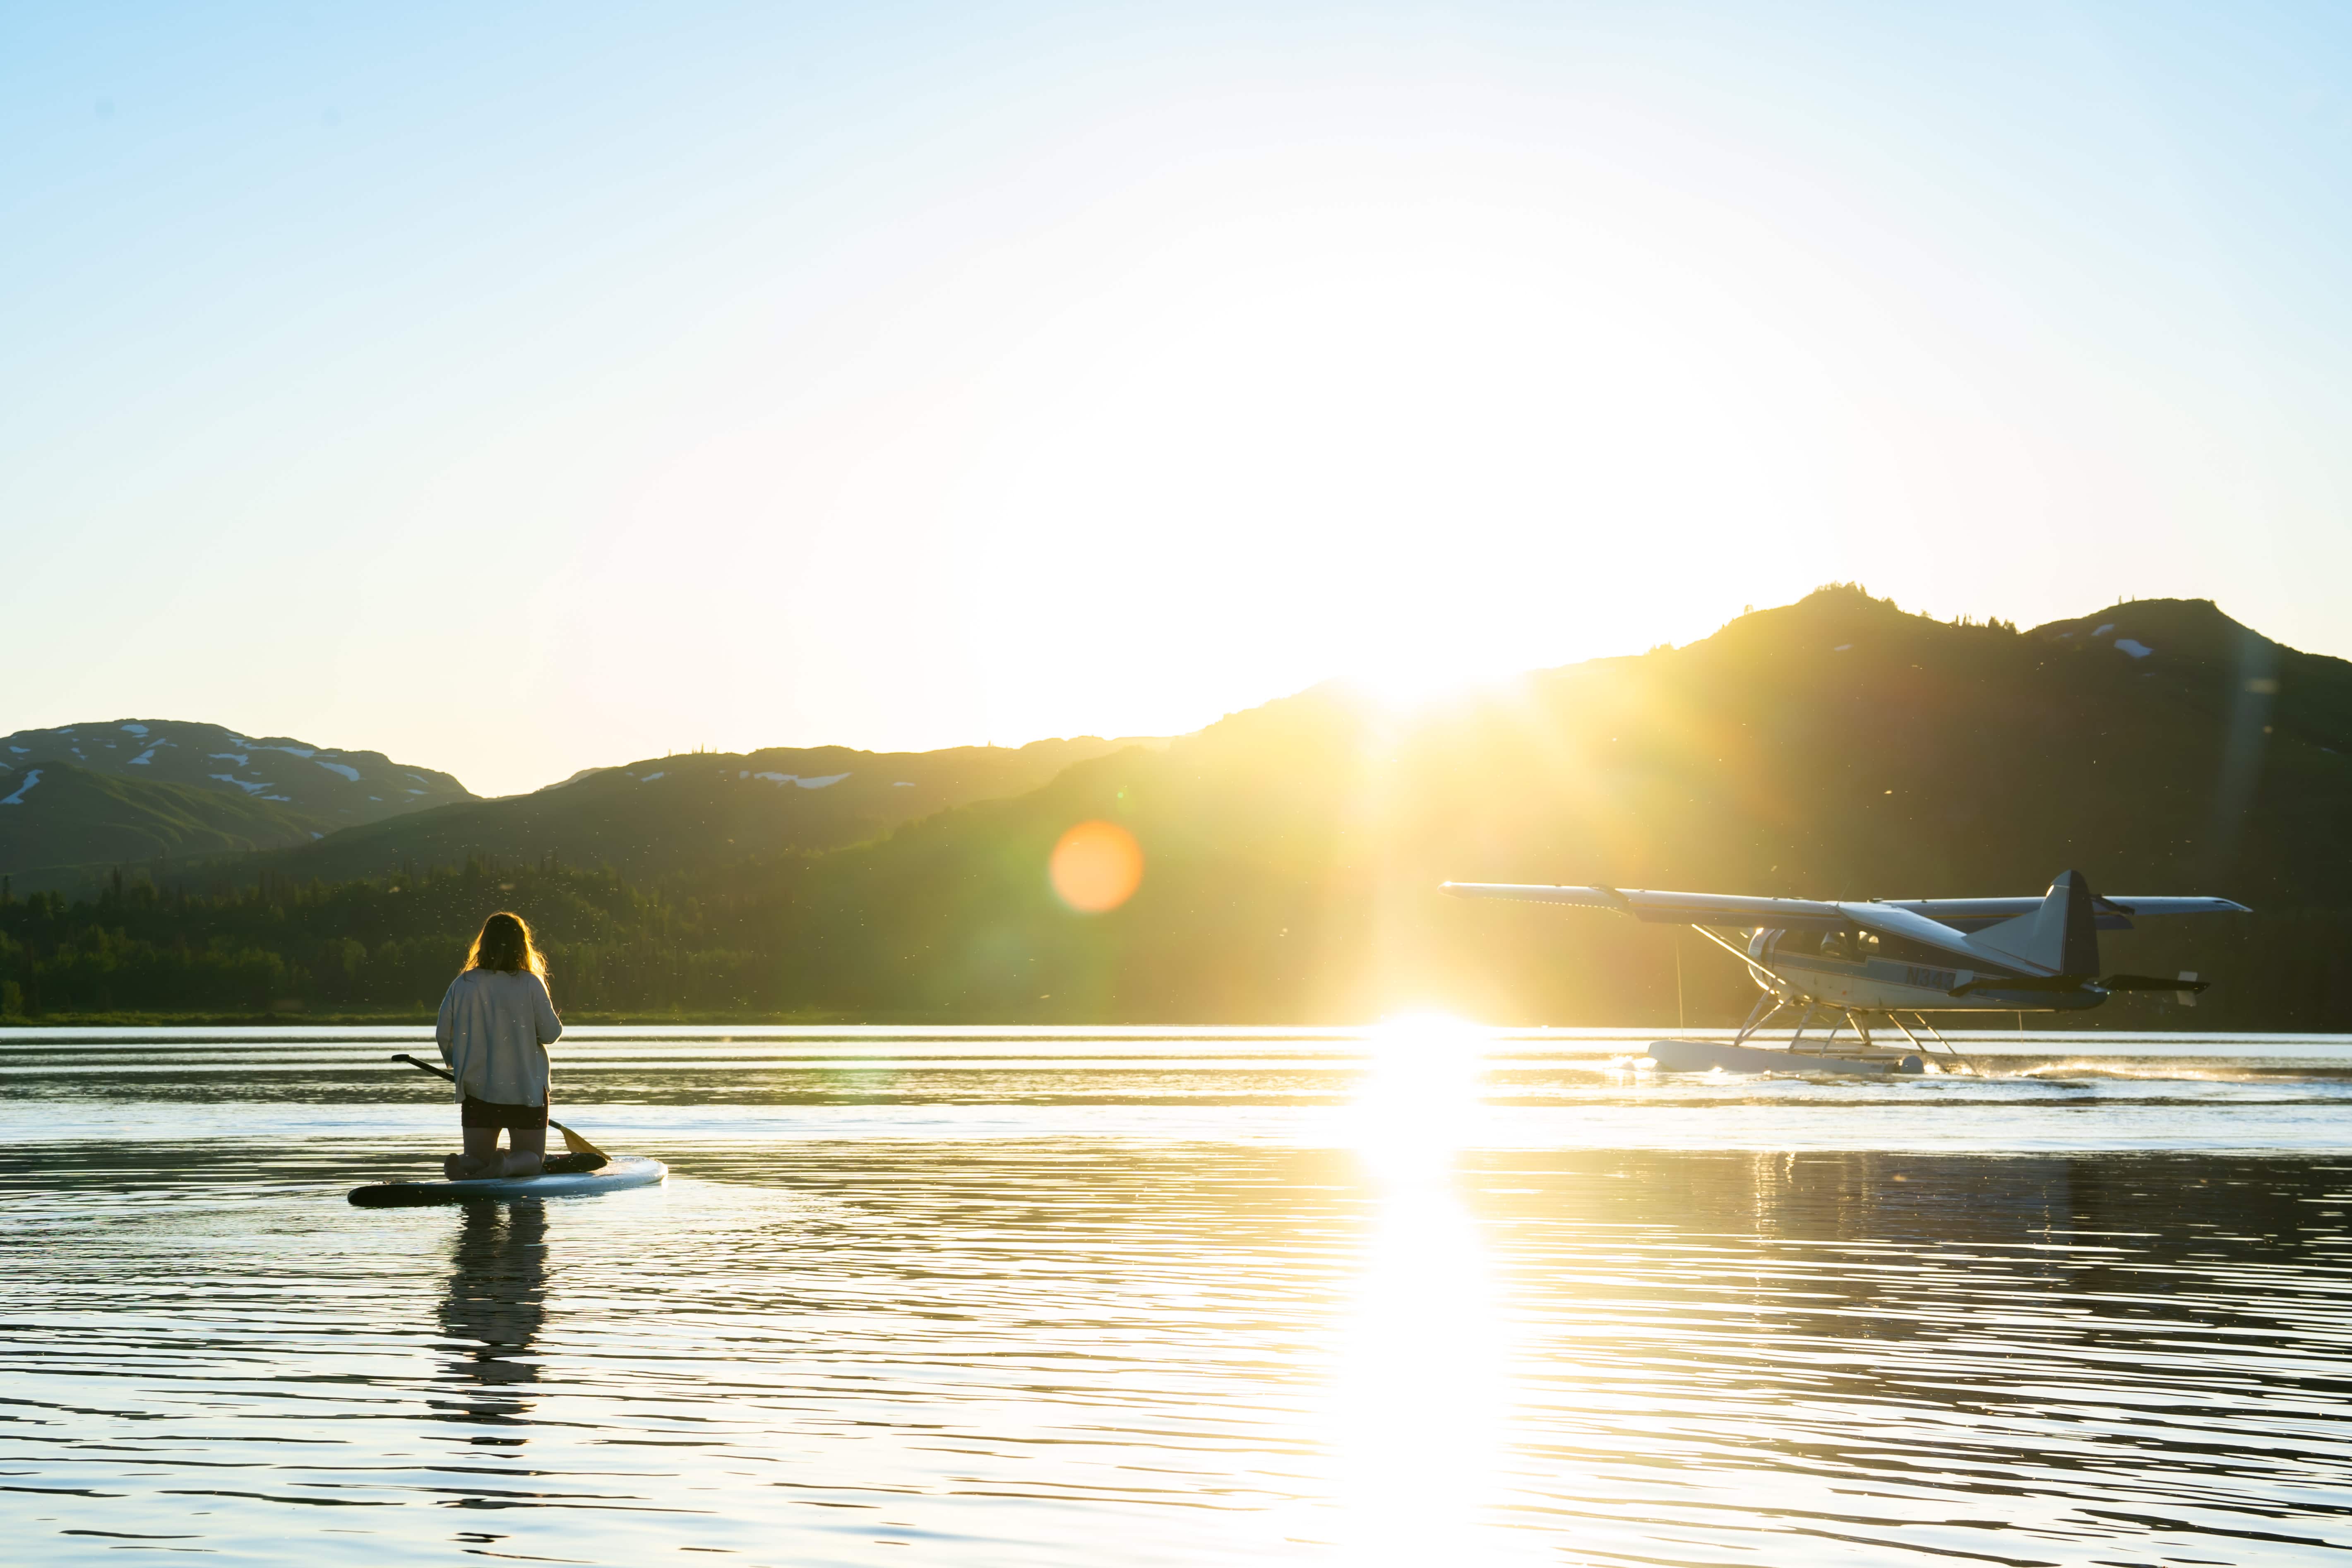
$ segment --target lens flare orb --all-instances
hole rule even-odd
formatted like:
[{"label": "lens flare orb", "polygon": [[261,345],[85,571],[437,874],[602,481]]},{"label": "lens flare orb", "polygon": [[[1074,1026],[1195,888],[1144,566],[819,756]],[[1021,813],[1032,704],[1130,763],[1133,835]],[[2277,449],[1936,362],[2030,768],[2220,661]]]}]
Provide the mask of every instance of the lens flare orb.
[{"label": "lens flare orb", "polygon": [[1083,913],[1101,913],[1118,908],[1134,893],[1144,873],[1144,855],[1133,836],[1126,828],[1104,820],[1091,820],[1073,826],[1061,836],[1050,857],[1048,873],[1052,888],[1066,905]]}]

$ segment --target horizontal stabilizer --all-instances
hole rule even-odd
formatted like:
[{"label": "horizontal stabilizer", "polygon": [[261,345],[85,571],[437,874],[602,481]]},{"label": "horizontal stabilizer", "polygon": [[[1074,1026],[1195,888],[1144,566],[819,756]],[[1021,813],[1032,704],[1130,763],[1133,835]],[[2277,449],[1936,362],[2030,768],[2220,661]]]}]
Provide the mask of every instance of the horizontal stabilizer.
[{"label": "horizontal stabilizer", "polygon": [[2047,976],[1979,976],[1950,989],[1948,994],[1957,998],[1985,992],[2041,994],[2071,992],[2086,988],[2105,992],[2130,991],[2173,991],[2191,994],[2207,989],[2210,983],[2189,979],[2168,979],[2146,975],[2119,974],[2100,978],[2080,975],[2059,974]]},{"label": "horizontal stabilizer", "polygon": [[2076,992],[2094,983],[2089,976],[2059,974],[2043,976],[2025,975],[1981,975],[1949,989],[1948,995],[1958,998],[1986,992],[2041,994],[2061,994]]},{"label": "horizontal stabilizer", "polygon": [[[2047,895],[2024,897],[1952,899],[1890,899],[1881,900],[1969,931],[2038,911]],[[2223,897],[2099,895],[2092,902],[2100,929],[2130,929],[2132,919],[2168,915],[2251,912],[2248,907]]]}]

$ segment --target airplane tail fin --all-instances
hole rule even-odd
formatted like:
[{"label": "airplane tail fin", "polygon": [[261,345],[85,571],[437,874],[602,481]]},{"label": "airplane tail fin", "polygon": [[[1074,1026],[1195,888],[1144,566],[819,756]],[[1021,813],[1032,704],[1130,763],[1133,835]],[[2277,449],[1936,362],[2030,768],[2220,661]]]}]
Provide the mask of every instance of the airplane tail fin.
[{"label": "airplane tail fin", "polygon": [[2054,879],[2038,910],[1978,931],[1973,941],[2060,974],[2095,976],[2100,972],[2093,893],[2083,873],[2067,869]]}]

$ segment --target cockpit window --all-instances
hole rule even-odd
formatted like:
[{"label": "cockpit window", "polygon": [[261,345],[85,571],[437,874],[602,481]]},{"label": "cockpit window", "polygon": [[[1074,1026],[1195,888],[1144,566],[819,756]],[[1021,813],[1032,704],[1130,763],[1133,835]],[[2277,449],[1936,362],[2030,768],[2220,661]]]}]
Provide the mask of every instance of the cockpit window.
[{"label": "cockpit window", "polygon": [[1787,944],[1785,950],[1791,952],[1817,952],[1822,956],[1848,962],[1857,962],[1878,956],[1881,949],[1881,939],[1874,933],[1852,930],[1825,931],[1817,938],[1800,938]]}]

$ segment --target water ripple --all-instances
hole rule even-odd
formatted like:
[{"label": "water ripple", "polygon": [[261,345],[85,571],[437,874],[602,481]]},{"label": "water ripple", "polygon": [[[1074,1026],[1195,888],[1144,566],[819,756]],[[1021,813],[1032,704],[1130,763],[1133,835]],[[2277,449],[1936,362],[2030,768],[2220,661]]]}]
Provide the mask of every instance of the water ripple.
[{"label": "water ripple", "polygon": [[[2352,1251],[2343,1233],[2352,1183],[2328,1062],[2243,1074],[2250,1053],[2144,1055],[2062,1108],[2032,1079],[1899,1086],[1640,1084],[1570,1060],[1533,1064],[1562,1091],[1345,1058],[1333,1104],[1296,1103],[1247,1080],[1268,1068],[1223,1035],[1191,1042],[1207,1066],[1105,1065],[1128,1040],[1068,1042],[1018,1068],[988,1038],[989,1073],[876,1100],[627,1097],[655,1074],[625,1043],[583,1115],[674,1166],[667,1188],[469,1209],[352,1211],[344,1188],[420,1167],[448,1109],[378,1071],[372,1102],[325,1039],[289,1042],[327,1059],[238,1097],[84,1067],[0,1106],[0,1509],[15,1562],[167,1549],[317,1568],[450,1555],[634,1565],[684,1552],[753,1563],[1582,1563],[1594,1564],[2307,1563],[2352,1547]],[[1152,1104],[1179,1071],[1231,1095],[1229,1106]],[[1090,1084],[1067,1104],[1021,1080],[1032,1072]],[[130,1061],[172,1068],[176,1043]]]}]

